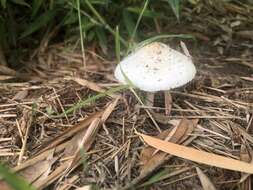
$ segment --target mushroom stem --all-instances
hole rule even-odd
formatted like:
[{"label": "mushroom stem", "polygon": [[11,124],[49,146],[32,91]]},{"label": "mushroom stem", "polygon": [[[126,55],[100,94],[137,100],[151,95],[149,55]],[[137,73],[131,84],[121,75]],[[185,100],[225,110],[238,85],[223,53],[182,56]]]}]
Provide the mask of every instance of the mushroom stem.
[{"label": "mushroom stem", "polygon": [[[157,129],[161,134],[161,130],[159,126],[148,109],[144,108],[144,109],[150,118]],[[142,106],[145,106],[143,102],[137,94],[134,89],[130,87],[130,89],[137,99]]]},{"label": "mushroom stem", "polygon": [[154,101],[155,93],[153,92],[146,92],[146,96],[147,94],[146,99],[146,106],[149,107],[153,107],[154,105]]},{"label": "mushroom stem", "polygon": [[171,94],[169,90],[165,91],[164,92],[164,96],[165,110],[165,114],[166,116],[170,115],[171,110],[172,106],[172,98]]}]

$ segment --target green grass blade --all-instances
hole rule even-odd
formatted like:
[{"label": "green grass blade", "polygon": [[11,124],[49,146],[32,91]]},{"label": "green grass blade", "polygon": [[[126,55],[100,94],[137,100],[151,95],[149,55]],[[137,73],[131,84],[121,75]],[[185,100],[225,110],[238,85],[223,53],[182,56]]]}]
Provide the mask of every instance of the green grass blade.
[{"label": "green grass blade", "polygon": [[98,39],[99,45],[101,48],[104,54],[108,53],[107,52],[107,38],[105,32],[105,30],[104,29],[100,27],[96,27],[95,29],[96,35]]},{"label": "green grass blade", "polygon": [[[166,18],[166,17],[163,13],[147,9],[143,12],[143,17],[154,18]],[[129,7],[125,10],[129,10],[127,11],[133,13],[140,15],[140,14],[142,11],[142,9],[138,7]]]},{"label": "green grass blade", "polygon": [[117,63],[121,62],[120,61],[120,45],[119,32],[119,28],[117,25],[116,29],[115,42],[115,49],[116,53]]},{"label": "green grass blade", "polygon": [[74,11],[69,11],[65,16],[62,21],[61,24],[62,26],[67,25],[76,24],[74,23],[78,22],[78,17],[77,13],[76,15]]},{"label": "green grass blade", "polygon": [[90,2],[89,0],[85,0],[86,3],[90,9],[100,22],[107,27],[108,27],[106,21],[104,19],[97,11]]},{"label": "green grass blade", "polygon": [[93,30],[89,30],[91,31],[87,32],[87,37],[86,38],[88,42],[90,42],[94,40],[95,38],[95,32]]},{"label": "green grass blade", "polygon": [[129,86],[127,85],[123,85],[113,88],[111,88],[103,93],[100,93],[85,100],[81,100],[73,106],[64,112],[58,115],[57,115],[53,117],[59,118],[57,117],[62,117],[71,113],[78,109],[79,109],[88,105],[101,98],[111,95],[115,93],[129,88]]},{"label": "green grass blade", "polygon": [[132,35],[130,39],[131,42],[135,36],[136,33],[141,20],[143,16],[143,14],[147,8],[149,1],[150,0],[146,0],[144,4],[143,8],[139,16],[134,29]]},{"label": "green grass blade", "polygon": [[29,184],[29,183],[25,181],[25,180],[13,173],[6,167],[1,164],[0,165],[0,176],[15,190],[35,190],[35,188],[30,185]]},{"label": "green grass blade", "polygon": [[[86,3],[91,11],[97,18],[102,25],[115,36],[115,31],[109,26],[111,25],[108,25],[104,18],[100,15],[90,2],[89,0],[85,0]],[[120,40],[123,45],[127,47],[128,45],[128,43],[121,37],[120,36]]]},{"label": "green grass blade", "polygon": [[139,187],[145,187],[153,184],[157,182],[161,181],[161,178],[162,180],[164,176],[168,175],[169,171],[166,169],[164,170],[163,170],[157,173],[151,177],[145,182],[140,185]]},{"label": "green grass blade", "polygon": [[180,0],[167,0],[167,1],[172,9],[172,10],[178,21],[180,20],[179,10],[180,8]]},{"label": "green grass blade", "polygon": [[196,40],[194,36],[187,34],[166,34],[162,35],[158,35],[145,40],[136,45],[137,46],[133,48],[137,49],[146,45],[152,42],[163,39],[170,38],[188,39],[191,39],[195,41]]},{"label": "green grass blade", "polygon": [[[95,25],[102,26],[102,24],[100,22],[93,18],[93,17],[83,10],[80,9],[81,14],[85,16],[85,17],[89,19],[89,21]],[[77,6],[71,2],[69,1],[68,0],[68,5],[75,9],[76,10],[78,10]]]},{"label": "green grass blade", "polygon": [[78,13],[79,29],[80,34],[81,48],[82,53],[83,65],[86,66],[85,54],[84,45],[84,37],[85,33],[83,33],[85,30],[83,32],[82,27],[81,17],[80,6],[80,0],[76,0]]},{"label": "green grass blade", "polygon": [[31,17],[33,18],[38,12],[38,11],[42,5],[43,1],[44,0],[33,0],[32,7],[32,12]]},{"label": "green grass blade", "polygon": [[27,29],[21,34],[20,39],[24,38],[37,31],[41,28],[45,26],[55,17],[57,10],[55,9],[56,10],[51,10],[47,11],[40,16],[38,18],[28,25]]},{"label": "green grass blade", "polygon": [[30,3],[25,2],[25,0],[11,0],[12,2],[18,5],[19,5],[25,6],[30,8],[32,7],[28,4]]},{"label": "green grass blade", "polygon": [[[135,27],[135,23],[133,17],[131,16],[133,15],[128,12],[129,11],[124,10],[123,13],[123,19],[124,25],[128,33],[130,39],[131,37],[131,36],[133,32]],[[135,35],[135,40],[137,37],[137,35]]]},{"label": "green grass blade", "polygon": [[0,0],[1,5],[5,10],[6,6],[6,0]]}]

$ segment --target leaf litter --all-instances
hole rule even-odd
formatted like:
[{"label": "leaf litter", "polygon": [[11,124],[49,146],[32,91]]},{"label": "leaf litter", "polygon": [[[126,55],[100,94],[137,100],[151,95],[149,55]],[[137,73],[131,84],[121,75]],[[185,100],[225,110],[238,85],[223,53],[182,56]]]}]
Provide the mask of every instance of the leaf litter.
[{"label": "leaf litter", "polygon": [[[42,51],[33,56],[32,64],[27,69],[29,74],[16,75],[16,71],[6,69],[7,67],[1,65],[0,79],[5,81],[0,86],[1,95],[0,100],[0,150],[1,160],[9,165],[13,170],[26,178],[39,189],[47,188],[58,189],[90,189],[92,183],[101,188],[110,189],[114,188],[123,189],[136,188],[169,189],[189,189],[206,188],[211,185],[217,189],[250,189],[251,179],[250,174],[213,167],[173,156],[149,146],[135,134],[135,130],[141,133],[161,139],[164,144],[170,143],[217,155],[249,164],[248,170],[252,167],[252,110],[253,106],[252,69],[252,39],[247,26],[252,19],[252,7],[242,2],[233,2],[211,3],[211,1],[199,1],[194,7],[184,10],[181,17],[182,24],[166,23],[170,33],[186,33],[195,36],[198,40],[198,47],[196,51],[190,41],[186,43],[198,68],[198,74],[195,80],[187,86],[170,92],[171,97],[157,93],[158,97],[154,103],[140,106],[134,95],[129,91],[104,96],[76,109],[69,114],[58,118],[52,116],[59,115],[70,108],[77,102],[91,97],[118,85],[112,76],[114,63],[98,56],[94,49],[86,52],[87,72],[82,68],[82,55],[77,52],[67,52],[63,44],[58,44],[47,46],[47,51]],[[157,130],[143,109],[148,109],[161,129],[161,134]],[[171,46],[181,43],[172,41]],[[32,125],[29,124],[32,117]],[[189,4],[196,2],[192,0]],[[84,77],[83,72],[87,73]]]}]

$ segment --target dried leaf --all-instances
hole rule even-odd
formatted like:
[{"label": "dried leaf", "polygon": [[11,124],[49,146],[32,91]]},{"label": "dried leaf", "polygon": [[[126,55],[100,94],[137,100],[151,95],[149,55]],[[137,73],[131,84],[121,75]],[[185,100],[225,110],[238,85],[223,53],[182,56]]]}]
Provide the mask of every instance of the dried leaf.
[{"label": "dried leaf", "polygon": [[55,147],[67,139],[71,137],[83,129],[87,128],[94,119],[101,117],[104,112],[102,111],[103,112],[98,112],[90,116],[76,125],[71,128],[68,129],[61,134],[52,141],[52,140],[44,144],[44,148],[37,153],[37,155],[45,151]]},{"label": "dried leaf", "polygon": [[[83,129],[83,133],[74,133],[75,135],[65,148],[64,155],[69,157],[71,158],[67,160],[62,162],[60,166],[55,169],[45,180],[40,182],[37,186],[39,189],[43,189],[49,185],[57,179],[63,176],[65,176],[78,166],[81,162],[81,158],[80,151],[82,148],[86,153],[95,139],[95,135],[96,135],[98,130],[102,123],[106,121],[106,120],[114,109],[118,102],[119,98],[116,98],[113,102],[108,105],[105,111],[102,112],[102,115],[100,114],[96,117],[93,116],[88,128],[85,127],[79,128],[78,132],[80,132],[82,128]],[[87,121],[84,123],[87,124]]]},{"label": "dried leaf", "polygon": [[[244,144],[242,144],[240,154],[240,158],[241,160],[246,162],[250,162],[250,164],[253,164],[252,154],[252,150],[250,149],[249,151],[247,148]],[[240,184],[241,189],[246,189],[244,190],[250,189],[248,190],[252,189],[250,188],[251,182],[250,174],[246,173],[242,173],[241,176],[241,178],[239,182]]]},{"label": "dried leaf", "polygon": [[85,132],[84,137],[83,135],[82,141],[79,142],[79,146],[77,151],[76,152],[70,168],[75,166],[76,165],[77,165],[80,160],[80,150],[83,149],[86,151],[88,150],[95,139],[96,138],[94,138],[98,130],[99,126],[103,124],[108,118],[116,106],[119,99],[120,98],[116,98],[113,102],[109,104],[104,112],[101,117],[101,119],[97,119],[93,120],[89,127]]},{"label": "dried leaf", "polygon": [[1,190],[13,190],[9,184],[8,186],[8,183],[3,180],[0,180],[0,184]]},{"label": "dried leaf", "polygon": [[[32,158],[27,160],[20,165],[17,166],[12,169],[12,170],[16,172],[19,171],[20,171],[37,163],[38,162],[39,162],[47,158],[51,153],[52,149],[48,149],[50,150],[47,150],[36,156]],[[66,146],[66,143],[63,143],[57,146],[53,149],[55,153],[56,153],[60,152],[64,150]]]},{"label": "dried leaf", "polygon": [[241,31],[235,32],[237,33],[235,34],[243,38],[247,39],[251,39],[252,41],[253,37],[253,30],[245,30]]},{"label": "dried leaf", "polygon": [[0,74],[14,76],[17,74],[15,70],[11,69],[8,67],[4,65],[1,65],[0,63]]},{"label": "dried leaf", "polygon": [[20,165],[23,159],[23,155],[24,156],[27,144],[28,137],[30,132],[30,129],[32,124],[33,118],[32,111],[25,109],[24,109],[23,113],[23,117],[21,118],[20,125],[20,133],[24,134],[24,136],[21,136],[22,141],[22,145],[20,153],[18,160],[18,165]]},{"label": "dried leaf", "polygon": [[[183,139],[188,138],[189,132],[191,132],[193,129],[197,124],[198,123],[194,121],[196,120],[189,120],[185,118],[184,118],[182,119],[181,119],[179,124],[177,125],[177,129],[175,133],[170,140],[170,142],[176,143],[177,142],[181,142],[182,140]],[[190,131],[189,129],[190,127]]]},{"label": "dried leaf", "polygon": [[[72,152],[66,151],[64,152],[66,156],[74,156],[71,162],[71,164],[69,168],[70,169],[76,165],[79,162],[80,158],[80,151],[83,149],[86,153],[90,147],[93,142],[94,142],[95,138],[94,138],[98,130],[98,128],[101,123],[101,119],[96,118],[90,125],[89,128],[82,133],[80,134],[78,134],[74,137],[72,139],[69,144],[72,149]],[[68,147],[67,146],[65,150],[67,150]]]},{"label": "dried leaf", "polygon": [[162,140],[146,135],[136,132],[147,144],[153,147],[163,151],[170,154],[186,159],[200,163],[218,167],[231,170],[249,173],[253,174],[253,165],[237,160],[218,155],[211,153],[206,152],[180,145],[169,142],[166,142]]},{"label": "dried leaf", "polygon": [[[51,150],[55,148],[55,152],[58,152],[65,149],[67,146],[67,142],[63,143],[63,141],[76,134],[83,129],[83,130],[89,127],[90,123],[95,120],[102,116],[103,112],[99,112],[95,114],[90,116],[89,117],[72,128],[66,130],[66,132],[59,136],[50,144],[45,143],[48,146],[41,151],[33,158],[21,164],[21,165],[14,168],[14,171],[19,171],[25,168],[30,167],[31,167],[44,159],[49,155]],[[36,183],[36,188],[41,189],[45,187],[50,184],[64,174],[65,174],[66,169],[68,168],[70,164],[64,162],[47,176],[42,180],[38,180]]]},{"label": "dried leaf", "polygon": [[79,163],[80,157],[80,150],[83,149],[87,151],[93,141],[101,119],[99,118],[95,118],[91,123],[88,129],[83,129],[85,130],[81,133],[77,133],[68,144],[65,149],[64,154],[64,156],[68,156],[72,159],[66,159],[68,160],[62,162],[61,165],[56,168],[47,178],[42,181],[39,182],[36,187],[40,189],[42,189],[49,185],[57,179],[61,177],[62,176],[64,176],[77,166],[80,162]]},{"label": "dried leaf", "polygon": [[251,156],[250,156],[246,146],[243,144],[241,146],[240,155],[240,159],[245,162],[250,162],[251,160]]},{"label": "dried leaf", "polygon": [[25,96],[26,98],[28,94],[28,90],[22,90],[24,91],[20,91],[11,99],[14,100],[21,100],[25,98]]},{"label": "dried leaf", "polygon": [[54,151],[52,149],[46,160],[42,160],[42,161],[35,163],[37,164],[31,165],[32,166],[26,168],[19,173],[29,182],[32,183],[34,187],[37,187],[36,183],[37,184],[41,181],[43,180],[48,176],[51,169],[52,164],[56,161],[56,158],[53,158]]},{"label": "dried leaf", "polygon": [[75,77],[76,78],[72,78],[72,80],[83,86],[84,86],[96,92],[101,92],[99,93],[103,92],[101,93],[105,92],[105,89],[104,89],[95,83],[87,80]]},{"label": "dried leaf", "polygon": [[[140,159],[143,164],[145,165],[146,163],[146,161],[150,160],[150,156],[151,157],[153,153],[156,149],[155,149],[151,147],[147,147],[143,149],[141,153]],[[171,128],[168,129],[163,131],[156,136],[156,138],[163,139],[164,139],[170,134],[173,129]]]},{"label": "dried leaf", "polygon": [[92,188],[92,186],[88,185],[75,189],[78,190],[91,190]]},{"label": "dried leaf", "polygon": [[119,98],[120,97],[116,97],[114,101],[108,105],[101,118],[101,122],[104,123],[108,118],[116,106],[118,102]]},{"label": "dried leaf", "polygon": [[196,170],[199,178],[201,182],[201,184],[203,188],[203,190],[216,190],[215,186],[214,185],[211,181],[204,173],[200,168],[196,167]]},{"label": "dried leaf", "polygon": [[191,56],[188,49],[186,45],[183,41],[180,41],[180,44],[182,49],[184,53],[187,57],[191,57]]},{"label": "dried leaf", "polygon": [[[74,77],[76,78],[71,78],[71,79],[79,84],[88,88],[96,92],[102,93],[106,92],[106,89],[93,82],[83,79],[79,78]],[[120,96],[118,95],[112,94],[108,95],[113,98],[116,98]]]},{"label": "dried leaf", "polygon": [[47,178],[43,180],[38,182],[36,185],[37,189],[43,189],[59,178],[61,176],[64,174],[65,174],[65,170],[67,169],[68,165],[69,164],[61,164],[60,166],[55,169],[52,173],[49,174]]},{"label": "dried leaf", "polygon": [[241,135],[251,143],[253,143],[253,137],[246,131],[245,130],[245,129],[239,126],[236,126],[236,128],[239,132],[240,130],[240,135]]},{"label": "dried leaf", "polygon": [[73,176],[72,176],[69,178],[64,179],[64,182],[61,182],[61,184],[59,184],[59,186],[55,189],[60,190],[65,190],[72,189],[73,187],[72,183],[73,184],[77,183],[80,179],[79,175],[75,175]]},{"label": "dried leaf", "polygon": [[[180,142],[184,142],[181,140],[184,139],[188,138],[188,132],[191,132],[194,127],[194,123],[190,120],[186,119],[182,119],[173,129],[169,129],[164,131],[157,136],[158,139],[165,139],[165,141],[168,141],[176,143]],[[147,147],[146,149],[145,147],[141,153],[140,159],[143,165],[143,167],[141,171],[141,173],[145,173],[151,169],[154,164],[154,163],[158,163],[163,162],[163,161],[167,155],[167,154],[163,152],[158,152],[157,154],[157,149],[151,147]]]},{"label": "dried leaf", "polygon": [[242,79],[253,82],[253,77],[239,77]]},{"label": "dried leaf", "polygon": [[[147,147],[143,149],[140,156],[140,161],[143,166],[141,172],[145,172],[146,169],[150,168],[150,165],[154,165],[151,163],[158,162],[160,161],[158,160],[162,160],[165,155],[167,155],[162,152],[158,153],[160,154],[153,155],[154,151],[156,151],[156,149],[152,147]],[[160,133],[157,137],[157,138],[161,139],[165,139],[170,133],[172,130],[173,129],[168,129]],[[177,127],[173,128],[176,129],[176,128]]]},{"label": "dried leaf", "polygon": [[[160,152],[160,154],[164,154],[166,155],[160,162],[156,162],[152,165],[151,166],[147,171],[143,172],[141,172],[139,176],[134,179],[128,184],[121,189],[123,190],[132,189],[130,188],[134,187],[144,179],[145,179],[153,174],[154,171],[158,169],[166,162],[172,158],[173,156],[168,154],[164,152]],[[187,145],[191,143],[196,137],[197,136],[192,136],[184,142],[182,143],[185,145]]]}]

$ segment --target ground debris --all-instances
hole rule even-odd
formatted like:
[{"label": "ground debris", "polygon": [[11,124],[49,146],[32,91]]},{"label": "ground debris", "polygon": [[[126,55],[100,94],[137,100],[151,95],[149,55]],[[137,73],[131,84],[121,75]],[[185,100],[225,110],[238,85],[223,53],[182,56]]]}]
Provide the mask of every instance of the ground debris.
[{"label": "ground debris", "polygon": [[[253,128],[253,100],[252,31],[248,27],[252,26],[253,14],[253,7],[242,1],[206,1],[188,1],[189,8],[184,8],[181,23],[168,22],[162,29],[171,33],[184,33],[191,34],[198,39],[198,47],[187,45],[197,67],[198,72],[196,78],[189,84],[184,87],[170,91],[170,94],[157,93],[154,103],[140,105],[133,94],[128,90],[118,93],[105,95],[106,90],[119,86],[112,75],[116,64],[100,56],[95,52],[88,49],[86,54],[87,68],[83,67],[81,52],[67,52],[63,44],[48,45],[47,50],[33,56],[32,63],[19,74],[3,65],[4,69],[0,74],[0,110],[0,158],[14,170],[30,180],[39,190],[46,187],[63,190],[72,188],[91,189],[92,185],[105,189],[127,189],[131,187],[159,189],[200,189],[211,185],[213,189],[251,189],[251,178],[248,174],[202,165],[172,156],[145,145],[135,132],[136,131],[204,151],[247,162],[252,164]],[[149,111],[163,133],[158,132],[145,110]],[[74,109],[67,113],[67,111],[82,100],[88,99],[87,103]],[[104,94],[99,99],[89,99],[99,94]],[[176,42],[171,41],[172,47]]]}]

